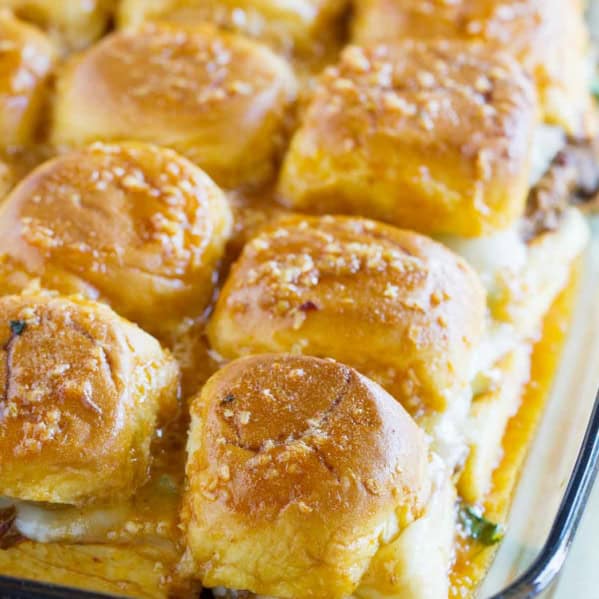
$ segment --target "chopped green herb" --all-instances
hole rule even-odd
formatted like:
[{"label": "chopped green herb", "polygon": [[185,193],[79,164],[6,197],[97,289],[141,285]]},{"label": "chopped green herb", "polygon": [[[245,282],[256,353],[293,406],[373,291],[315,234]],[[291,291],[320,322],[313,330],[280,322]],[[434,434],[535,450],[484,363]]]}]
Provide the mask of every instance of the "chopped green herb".
[{"label": "chopped green herb", "polygon": [[12,334],[19,336],[22,334],[25,329],[27,325],[26,321],[20,320],[11,320],[9,325],[11,330]]},{"label": "chopped green herb", "polygon": [[169,494],[174,494],[178,492],[177,486],[173,478],[167,474],[163,474],[159,480],[159,485],[161,489]]},{"label": "chopped green herb", "polygon": [[594,97],[599,99],[599,76],[594,76],[591,82],[590,90]]},{"label": "chopped green herb", "polygon": [[222,401],[223,404],[227,404],[233,402],[235,399],[234,395],[230,394],[228,394]]},{"label": "chopped green herb", "polygon": [[483,517],[476,509],[471,506],[463,505],[459,511],[459,520],[465,534],[469,537],[485,545],[493,545],[501,541],[504,535],[505,531],[502,525],[492,522]]}]

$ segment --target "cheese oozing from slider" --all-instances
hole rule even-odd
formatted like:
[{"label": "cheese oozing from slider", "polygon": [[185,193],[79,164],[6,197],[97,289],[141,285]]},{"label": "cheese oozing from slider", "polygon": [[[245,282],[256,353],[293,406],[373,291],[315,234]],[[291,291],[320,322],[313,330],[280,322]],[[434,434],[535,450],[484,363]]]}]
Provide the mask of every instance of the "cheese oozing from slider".
[{"label": "cheese oozing from slider", "polygon": [[[92,505],[114,505],[130,499],[147,478],[150,461],[150,443],[157,426],[177,413],[178,369],[176,362],[150,335],[117,315],[107,306],[75,296],[69,297],[38,293],[0,297],[0,332],[3,357],[0,365],[4,390],[0,402],[0,494],[6,503],[37,505],[41,510],[71,506],[84,509]],[[34,538],[43,538],[43,530],[27,528],[34,515],[23,514],[23,533],[31,532]]]},{"label": "cheese oozing from slider", "polygon": [[516,414],[521,404],[524,387],[530,380],[530,359],[531,343],[521,342],[516,347],[498,360],[491,369],[487,369],[477,382],[481,390],[475,393],[466,429],[469,446],[469,454],[458,482],[458,490],[461,497],[466,503],[474,505],[483,501],[491,486],[493,474],[503,456],[503,437],[510,418]]},{"label": "cheese oozing from slider", "polygon": [[35,28],[15,18],[7,11],[0,10],[0,151],[4,152],[34,143],[41,121],[42,111],[46,100],[48,79],[54,63],[55,50],[49,39]]},{"label": "cheese oozing from slider", "polygon": [[212,297],[216,270],[231,230],[231,214],[224,195],[206,174],[173,151],[144,144],[127,143],[118,145],[98,144],[60,156],[43,164],[26,177],[8,196],[0,209],[0,287],[5,293],[18,291],[37,278],[44,287],[64,293],[78,293],[107,302],[119,313],[156,335],[165,335],[186,318],[200,316]]},{"label": "cheese oozing from slider", "polygon": [[408,41],[393,46],[347,47],[336,65],[326,69],[310,97],[300,127],[293,137],[282,168],[278,188],[281,203],[303,212],[357,214],[430,234],[449,234],[468,237],[481,236],[509,226],[523,212],[528,188],[531,158],[530,149],[539,117],[533,85],[523,69],[509,57],[481,46],[455,41],[423,42]]},{"label": "cheese oozing from slider", "polygon": [[[589,227],[580,211],[575,208],[568,208],[564,213],[556,230],[544,232],[525,242],[519,229],[519,221],[510,228],[487,237],[469,239],[447,236],[439,238],[442,242],[465,258],[478,273],[487,291],[491,319],[487,328],[491,333],[490,340],[494,347],[491,354],[496,358],[501,356],[507,345],[499,339],[506,336],[506,331],[511,331],[512,344],[507,346],[511,349],[520,341],[533,338],[537,333],[543,317],[559,293],[568,282],[572,266],[585,249],[590,236]],[[484,356],[478,363],[483,368]],[[487,365],[492,362],[491,358],[486,360]]]},{"label": "cheese oozing from slider", "polygon": [[438,591],[429,597],[447,597],[447,577],[453,533],[454,494],[448,482],[447,471],[428,452],[423,433],[396,401],[371,381],[341,363],[304,356],[279,354],[255,356],[233,361],[214,375],[191,404],[192,420],[188,442],[187,483],[183,504],[182,521],[187,550],[181,568],[201,580],[204,586],[246,591],[270,597],[369,597],[375,591],[392,587],[394,596],[407,589],[414,589],[404,597],[421,597],[417,579],[424,574],[412,552],[429,548],[428,575],[436,580]]},{"label": "cheese oozing from slider", "polygon": [[340,217],[310,217],[292,216],[278,222],[248,242],[226,281],[208,325],[208,335],[212,347],[227,360],[252,353],[290,351],[337,359],[352,366],[381,384],[439,439],[438,449],[454,465],[464,457],[461,426],[468,413],[472,364],[483,333],[485,309],[485,295],[478,278],[463,260],[442,246],[423,236],[364,219]]},{"label": "cheese oozing from slider", "polygon": [[407,38],[422,40],[451,39],[482,43],[492,51],[508,51],[533,75],[538,92],[544,120],[560,126],[570,135],[577,136],[592,135],[596,128],[591,99],[588,92],[591,72],[587,29],[585,23],[583,3],[579,0],[564,2],[560,0],[459,0],[448,2],[441,0],[362,0],[356,4],[352,26],[354,42],[361,45],[398,42]]},{"label": "cheese oozing from slider", "polygon": [[289,65],[266,47],[245,37],[222,31],[207,22],[194,25],[148,23],[135,30],[120,31],[107,36],[88,50],[70,58],[58,77],[51,138],[55,145],[77,146],[96,141],[132,140],[155,143],[175,149],[200,166],[220,184],[229,187],[260,185],[272,178],[285,139],[289,109],[296,95],[296,81]]},{"label": "cheese oozing from slider", "polygon": [[31,22],[46,31],[53,40],[65,51],[69,51],[81,49],[87,46],[97,39],[106,30],[112,11],[114,0],[0,0],[0,8],[9,8],[21,19]]},{"label": "cheese oozing from slider", "polygon": [[348,4],[346,0],[295,0],[283,2],[275,0],[171,0],[123,0],[118,7],[117,20],[119,27],[137,27],[145,21],[152,20],[165,20],[188,23],[192,22],[209,21],[267,42],[279,49],[290,51],[315,51],[315,47],[334,31],[336,24],[343,10]]}]

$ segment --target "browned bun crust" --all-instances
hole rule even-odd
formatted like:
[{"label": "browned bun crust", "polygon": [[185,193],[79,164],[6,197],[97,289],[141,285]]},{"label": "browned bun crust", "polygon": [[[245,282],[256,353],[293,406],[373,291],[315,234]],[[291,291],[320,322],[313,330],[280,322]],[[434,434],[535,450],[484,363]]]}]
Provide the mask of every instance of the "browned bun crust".
[{"label": "browned bun crust", "polygon": [[[420,514],[426,503],[429,490],[427,452],[423,434],[397,402],[378,386],[345,365],[329,360],[285,354],[254,356],[232,362],[214,375],[191,405],[192,419],[187,470],[188,484],[184,502],[183,518],[189,548],[197,571],[205,585],[247,589],[263,594],[290,597],[326,596],[341,597],[352,593],[377,546],[380,530],[372,537],[374,530],[395,514],[404,524]],[[247,559],[242,550],[250,544],[262,557],[258,560]]]},{"label": "browned bun crust", "polygon": [[537,120],[537,110],[532,83],[518,64],[508,57],[479,46],[456,42],[427,43],[409,41],[393,46],[379,46],[363,49],[353,46],[346,48],[339,63],[325,71],[311,99],[300,128],[295,134],[283,165],[279,186],[281,201],[289,207],[307,212],[358,214],[430,234],[446,233],[464,236],[477,236],[509,226],[522,214],[528,189],[530,147]]},{"label": "browned bun crust", "polygon": [[336,21],[348,3],[347,0],[301,0],[291,3],[283,3],[278,0],[155,0],[150,4],[145,0],[122,0],[119,5],[117,15],[117,24],[121,27],[135,27],[147,20],[165,19],[178,22],[189,23],[208,21],[262,40],[282,50],[290,51],[294,50],[316,52],[326,37],[334,35]]},{"label": "browned bun crust", "polygon": [[58,79],[51,141],[58,145],[81,145],[98,140],[106,141],[133,140],[156,143],[175,149],[203,168],[220,184],[230,187],[259,184],[272,177],[283,139],[287,112],[296,90],[295,78],[287,63],[264,46],[243,37],[221,31],[207,23],[189,26],[161,24],[145,24],[138,30],[113,33],[86,51],[69,60]]},{"label": "browned bun crust", "polygon": [[407,38],[423,40],[456,39],[481,42],[492,51],[506,51],[513,55],[534,75],[544,115],[548,121],[563,126],[572,136],[592,135],[597,126],[591,114],[593,110],[589,88],[587,69],[589,47],[587,30],[584,20],[583,3],[577,0],[459,0],[453,3],[442,0],[361,0],[356,2],[353,26],[353,37],[356,44],[367,45],[376,42],[396,42]]},{"label": "browned bun crust", "polygon": [[295,136],[283,167],[279,188],[283,203],[297,209],[321,213],[350,213],[368,216],[424,232],[476,236],[508,226],[522,213],[528,187],[530,145],[536,122],[536,106],[531,83],[517,64],[506,57],[491,54],[481,46],[473,47],[460,43],[439,42],[434,44],[406,42],[398,46],[361,49],[353,46],[346,49],[339,64],[325,72],[307,110],[302,126]]},{"label": "browned bun crust", "polygon": [[33,23],[46,31],[51,38],[65,51],[69,51],[84,48],[98,38],[106,29],[116,0],[0,0],[0,7],[9,7],[19,18]]},{"label": "browned bun crust", "polygon": [[47,80],[54,63],[55,51],[50,41],[38,30],[16,19],[8,11],[0,10],[0,40],[2,44],[0,51],[0,152],[31,144],[34,140],[40,121],[41,113],[47,94]]},{"label": "browned bun crust", "polygon": [[149,461],[149,448],[159,413],[174,415],[177,406],[178,368],[174,359],[162,349],[157,341],[139,328],[119,317],[105,305],[74,297],[35,294],[0,297],[0,385],[0,495],[19,499],[54,503],[79,504],[131,496],[145,479]]},{"label": "browned bun crust", "polygon": [[119,145],[96,145],[61,156],[45,163],[28,175],[9,195],[0,209],[0,253],[4,254],[0,283],[4,291],[14,291],[33,278],[39,278],[43,286],[65,293],[78,293],[108,302],[117,312],[159,336],[187,317],[200,315],[212,297],[215,270],[231,229],[231,214],[223,194],[202,171],[173,151],[143,144],[128,143]]},{"label": "browned bun crust", "polygon": [[472,357],[482,334],[485,309],[485,295],[478,278],[462,259],[441,245],[423,236],[364,219],[341,217],[310,217],[292,216],[267,229],[247,244],[226,281],[208,326],[208,333],[212,346],[227,359],[259,352],[292,351],[336,359],[352,366],[380,383],[414,415],[446,409],[453,393],[468,384]]}]

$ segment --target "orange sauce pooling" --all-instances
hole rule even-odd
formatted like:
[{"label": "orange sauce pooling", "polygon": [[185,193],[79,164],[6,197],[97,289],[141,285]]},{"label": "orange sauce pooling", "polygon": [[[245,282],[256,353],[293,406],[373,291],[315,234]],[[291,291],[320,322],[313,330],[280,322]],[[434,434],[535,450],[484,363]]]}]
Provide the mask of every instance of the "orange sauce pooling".
[{"label": "orange sauce pooling", "polygon": [[[567,334],[578,285],[580,265],[572,271],[569,283],[557,298],[544,319],[540,338],[532,347],[530,380],[524,391],[520,408],[510,421],[503,440],[503,457],[493,476],[491,489],[483,504],[485,517],[494,522],[506,523],[513,495],[524,462],[548,398]],[[463,599],[472,597],[488,571],[499,546],[485,546],[473,540],[458,539],[455,564],[451,573],[450,599]]]}]

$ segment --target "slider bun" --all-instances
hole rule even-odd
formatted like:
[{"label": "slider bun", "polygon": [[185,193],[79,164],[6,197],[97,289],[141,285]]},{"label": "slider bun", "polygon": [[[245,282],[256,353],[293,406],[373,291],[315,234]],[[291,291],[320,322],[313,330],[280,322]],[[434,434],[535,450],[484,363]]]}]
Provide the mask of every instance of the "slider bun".
[{"label": "slider bun", "polygon": [[106,28],[115,0],[0,0],[0,7],[7,7],[13,10],[20,18],[34,23],[43,29],[66,50],[80,49],[88,45],[98,38]]},{"label": "slider bun", "polygon": [[192,421],[188,445],[187,486],[184,498],[183,523],[193,570],[206,587],[220,586],[280,597],[346,597],[352,594],[381,541],[382,530],[391,519],[400,528],[422,513],[430,492],[427,451],[423,433],[396,402],[378,386],[350,368],[334,361],[285,354],[254,356],[232,362],[214,375],[191,404]]},{"label": "slider bun", "polygon": [[377,42],[396,42],[403,39],[457,39],[482,42],[491,50],[509,51],[534,75],[545,119],[549,122],[561,125],[572,135],[592,134],[593,126],[589,113],[592,109],[588,78],[588,36],[584,20],[584,12],[580,0],[518,0],[460,0],[456,2],[411,0],[361,0],[355,3],[355,14],[353,24],[353,38],[356,44],[367,45]]},{"label": "slider bun", "polygon": [[143,21],[161,18],[184,23],[209,21],[263,40],[279,48],[290,50],[296,48],[314,50],[314,44],[322,40],[325,35],[330,35],[335,21],[347,4],[347,0],[300,0],[290,3],[277,0],[154,0],[150,3],[146,0],[121,0],[117,14],[117,22],[120,27],[139,26]]},{"label": "slider bun", "polygon": [[0,151],[32,143],[40,123],[40,118],[47,90],[47,79],[53,65],[55,51],[49,39],[35,28],[24,23],[15,18],[7,11],[0,11]]},{"label": "slider bun", "polygon": [[14,291],[32,279],[39,278],[44,287],[66,293],[79,293],[109,303],[117,312],[157,335],[162,335],[186,317],[201,315],[211,298],[216,267],[231,229],[231,214],[223,194],[203,172],[173,151],[143,144],[128,143],[119,145],[95,144],[85,149],[60,156],[38,167],[10,193],[0,209],[0,252],[4,255],[0,279],[5,291]]},{"label": "slider bun", "polygon": [[118,32],[108,36],[87,51],[68,61],[58,80],[51,141],[58,145],[80,145],[97,140],[112,141],[131,139],[172,147],[200,166],[220,184],[230,187],[258,184],[272,177],[284,136],[284,127],[287,109],[295,94],[295,81],[289,65],[265,47],[240,36],[220,31],[212,25],[206,23],[188,27],[163,24],[148,24],[135,31]]},{"label": "slider bun", "polygon": [[446,409],[453,392],[467,385],[470,375],[470,363],[482,333],[485,309],[485,295],[477,276],[461,258],[424,236],[363,219],[293,216],[266,230],[247,244],[226,281],[208,326],[208,334],[212,347],[227,359],[253,353],[292,351],[336,359],[350,365],[381,384],[414,415]]},{"label": "slider bun", "polygon": [[121,318],[105,305],[75,297],[35,294],[0,297],[1,392],[0,407],[0,495],[25,500],[67,504],[78,504],[130,496],[145,479],[149,460],[149,447],[159,413],[172,415],[177,407],[178,368],[173,358],[162,350],[158,342],[136,326]]},{"label": "slider bun", "polygon": [[434,43],[407,42],[396,46],[363,49],[347,47],[338,65],[327,69],[321,78],[284,162],[279,187],[281,201],[289,207],[308,212],[359,214],[430,234],[443,233],[465,236],[478,236],[509,225],[523,213],[528,187],[530,149],[537,116],[534,92],[531,82],[517,64],[507,57],[486,51],[483,47],[445,42]]}]

